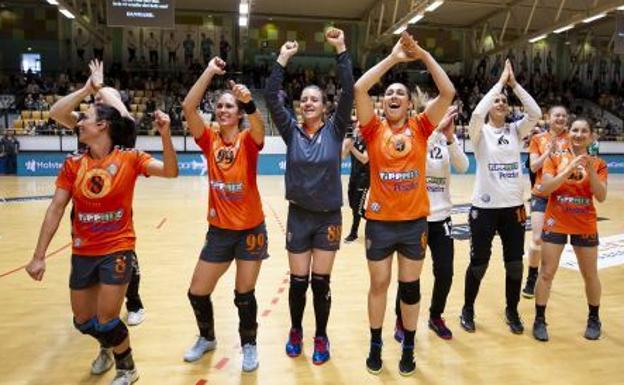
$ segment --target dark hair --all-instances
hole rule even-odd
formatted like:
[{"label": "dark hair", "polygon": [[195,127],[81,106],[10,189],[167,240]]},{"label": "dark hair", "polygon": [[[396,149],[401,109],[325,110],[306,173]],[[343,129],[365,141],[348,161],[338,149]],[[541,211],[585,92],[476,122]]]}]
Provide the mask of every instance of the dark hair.
[{"label": "dark hair", "polygon": [[321,95],[321,103],[324,105],[327,99],[325,93],[319,86],[312,84],[313,85],[308,85],[303,88],[301,92],[301,94],[307,89],[312,89],[318,91]]},{"label": "dark hair", "polygon": [[113,146],[118,146],[128,148],[134,148],[135,146],[137,134],[136,133],[135,122],[128,117],[122,117],[118,110],[108,105],[100,104],[96,104],[95,107],[96,116],[98,121],[106,121],[109,125],[109,134],[113,143]]},{"label": "dark hair", "polygon": [[591,120],[588,118],[581,116],[576,116],[572,121],[570,125],[570,128],[575,122],[579,121],[580,122],[585,122],[588,126],[590,130],[591,133],[594,133],[594,127]]},{"label": "dark hair", "polygon": [[[217,94],[216,100],[218,104],[219,99],[223,96],[227,94],[232,96],[234,98],[238,111],[238,113],[242,115],[239,121],[238,127],[242,130],[244,126],[244,120],[245,116],[244,109],[244,105],[236,96],[232,91],[228,90],[224,90]],[[216,119],[216,105],[215,107],[215,112],[213,118],[214,119]]]}]

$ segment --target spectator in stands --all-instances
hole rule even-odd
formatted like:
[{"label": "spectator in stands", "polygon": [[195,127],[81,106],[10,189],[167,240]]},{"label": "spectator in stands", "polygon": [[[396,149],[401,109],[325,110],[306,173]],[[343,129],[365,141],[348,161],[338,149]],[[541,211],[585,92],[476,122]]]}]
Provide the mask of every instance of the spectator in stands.
[{"label": "spectator in stands", "polygon": [[189,68],[193,63],[194,52],[195,46],[195,41],[192,39],[191,34],[187,34],[187,36],[182,45],[183,45],[184,52],[185,64]]},{"label": "spectator in stands", "polygon": [[228,41],[226,40],[225,35],[221,35],[220,45],[219,50],[220,48],[220,55],[221,59],[227,62],[228,58],[228,55],[231,49],[231,47]]},{"label": "spectator in stands", "polygon": [[206,66],[210,60],[212,56],[212,46],[214,45],[213,41],[202,32],[201,35],[201,49],[204,62]]}]

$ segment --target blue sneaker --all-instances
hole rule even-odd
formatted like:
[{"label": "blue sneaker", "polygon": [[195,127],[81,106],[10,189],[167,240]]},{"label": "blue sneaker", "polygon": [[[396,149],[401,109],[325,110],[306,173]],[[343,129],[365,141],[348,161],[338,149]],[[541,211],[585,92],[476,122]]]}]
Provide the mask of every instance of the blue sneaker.
[{"label": "blue sneaker", "polygon": [[298,329],[292,328],[289,333],[289,338],[286,345],[286,354],[290,357],[296,357],[300,355],[302,350],[302,330]]},{"label": "blue sneaker", "polygon": [[327,337],[314,337],[314,350],[312,358],[314,365],[321,365],[326,362],[330,359],[329,342]]}]

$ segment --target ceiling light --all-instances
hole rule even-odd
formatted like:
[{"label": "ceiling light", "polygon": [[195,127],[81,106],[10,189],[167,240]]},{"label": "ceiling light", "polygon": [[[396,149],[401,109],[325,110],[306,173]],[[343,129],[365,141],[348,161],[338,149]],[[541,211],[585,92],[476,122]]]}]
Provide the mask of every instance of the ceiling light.
[{"label": "ceiling light", "polygon": [[436,0],[425,9],[426,12],[432,12],[434,11],[441,6],[444,2],[443,0]]},{"label": "ceiling light", "polygon": [[410,24],[414,24],[418,22],[419,21],[424,18],[424,16],[423,14],[419,14],[410,19],[408,23]]},{"label": "ceiling light", "polygon": [[69,19],[73,19],[76,17],[68,10],[63,8],[59,8],[59,12],[63,14],[63,15]]},{"label": "ceiling light", "polygon": [[407,25],[405,24],[403,25],[402,25],[396,29],[393,33],[397,35],[400,34],[407,29]]},{"label": "ceiling light", "polygon": [[558,34],[569,30],[573,28],[574,28],[574,24],[570,24],[570,25],[565,26],[554,30],[553,32],[556,34]]},{"label": "ceiling light", "polygon": [[241,2],[239,6],[239,13],[242,15],[247,15],[249,12],[249,4],[247,3],[243,3]]},{"label": "ceiling light", "polygon": [[239,18],[239,27],[247,27],[248,21],[248,16],[242,16],[242,14]]},{"label": "ceiling light", "polygon": [[57,0],[46,0],[48,4],[53,5],[57,5],[59,4]]},{"label": "ceiling light", "polygon": [[547,37],[547,34],[542,34],[544,35],[540,35],[529,40],[530,43],[534,43],[544,39]]},{"label": "ceiling light", "polygon": [[583,20],[583,23],[590,23],[597,20],[602,18],[606,16],[606,13],[602,13],[602,14],[595,15],[591,17],[587,18]]}]

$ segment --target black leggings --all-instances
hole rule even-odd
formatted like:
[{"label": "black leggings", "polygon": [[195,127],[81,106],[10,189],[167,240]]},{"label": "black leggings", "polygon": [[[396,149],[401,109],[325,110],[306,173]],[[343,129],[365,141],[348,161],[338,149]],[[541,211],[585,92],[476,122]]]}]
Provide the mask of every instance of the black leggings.
[{"label": "black leggings", "polygon": [[471,234],[470,263],[467,269],[465,279],[465,307],[473,308],[479,289],[480,284],[490,262],[492,241],[497,232],[500,236],[503,248],[503,256],[506,273],[506,297],[507,307],[511,310],[517,310],[520,294],[522,280],[526,214],[524,205],[515,207],[487,209],[472,206],[469,215],[469,222]]}]

